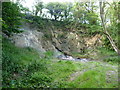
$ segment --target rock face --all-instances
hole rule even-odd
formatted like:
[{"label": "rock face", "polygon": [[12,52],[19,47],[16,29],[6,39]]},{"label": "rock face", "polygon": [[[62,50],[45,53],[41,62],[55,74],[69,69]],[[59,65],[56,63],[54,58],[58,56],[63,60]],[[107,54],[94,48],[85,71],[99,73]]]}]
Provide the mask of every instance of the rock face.
[{"label": "rock face", "polygon": [[25,32],[15,35],[13,35],[12,39],[13,39],[16,46],[23,47],[31,47],[36,49],[42,52],[45,52],[45,50],[42,46],[42,42],[41,44],[43,33],[34,31],[25,31]]},{"label": "rock face", "polygon": [[80,36],[75,33],[71,32],[66,33],[62,33],[61,37],[59,37],[60,33],[59,35],[59,32],[57,33],[58,35],[55,35],[58,37],[53,37],[53,39],[52,39],[55,44],[55,46],[64,52],[68,54],[77,53],[81,53],[83,50],[85,46],[83,42],[83,40]]},{"label": "rock face", "polygon": [[39,51],[40,52],[45,52],[49,50],[54,51],[55,49],[55,48],[51,43],[50,41],[44,38],[44,34],[41,32],[37,31],[37,29],[35,28],[29,28],[31,27],[27,24],[25,25],[23,25],[21,29],[24,30],[23,32],[18,34],[14,34],[11,38],[11,39],[15,44],[16,46],[21,47],[30,47],[35,49]]},{"label": "rock face", "polygon": [[[23,33],[15,34],[11,37],[12,41],[14,42],[16,46],[23,47],[31,47],[39,51],[39,52],[43,52],[43,53],[47,51],[54,51],[55,55],[60,55],[59,51],[63,52],[64,54],[71,55],[74,53],[81,53],[79,54],[83,53],[84,49],[85,49],[91,45],[91,47],[97,42],[100,37],[100,35],[93,36],[92,38],[84,38],[76,33],[74,32],[58,30],[52,30],[52,29],[44,31],[45,30],[40,30],[40,29],[36,27],[30,26],[30,24],[26,23],[24,23],[22,27],[21,25],[21,30],[25,31]],[[48,32],[51,36],[52,37],[46,37],[47,34],[48,36]]]}]

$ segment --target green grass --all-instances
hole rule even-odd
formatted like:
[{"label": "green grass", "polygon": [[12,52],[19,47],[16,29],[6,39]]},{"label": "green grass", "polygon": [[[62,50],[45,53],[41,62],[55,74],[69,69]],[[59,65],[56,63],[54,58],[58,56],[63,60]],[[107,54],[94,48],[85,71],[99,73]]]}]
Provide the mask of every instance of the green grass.
[{"label": "green grass", "polygon": [[120,59],[120,58],[117,53],[113,50],[111,50],[104,48],[98,48],[94,49],[91,49],[86,51],[86,53],[82,54],[77,53],[73,53],[73,57],[87,58],[92,59],[90,60],[102,61],[112,63],[118,63]]},{"label": "green grass", "polygon": [[[80,66],[84,68],[85,69],[79,70],[81,72],[79,76],[72,82],[68,84],[68,87],[84,88],[107,88],[105,87],[109,88],[107,87],[111,88],[115,86],[116,88],[117,86],[117,82],[115,83],[112,82],[112,86],[111,83],[107,83],[106,76],[106,72],[112,69],[113,68],[102,66],[99,65],[102,63],[98,63],[92,62],[93,63],[89,63],[87,64],[92,64],[94,65],[90,65],[86,67],[85,68],[86,63],[84,66]],[[90,67],[94,66],[93,67],[93,68]]]},{"label": "green grass", "polygon": [[[116,88],[118,87],[117,78],[114,79],[110,77],[115,77],[117,76],[117,64],[113,64],[113,65],[107,63],[101,62],[94,62],[96,61],[89,62],[83,63],[85,62],[77,62],[73,61],[59,60],[52,57],[53,53],[54,52],[46,52],[44,58],[40,58],[38,53],[33,49],[29,48],[22,48],[16,47],[6,39],[3,39],[3,62],[3,74],[2,72],[3,78],[3,87],[5,88],[9,87],[10,88],[20,88],[18,87],[27,88],[42,88],[40,87],[46,88],[50,87],[51,88]],[[109,71],[115,72],[113,74],[113,76],[108,76],[105,74]],[[108,81],[106,77],[109,77],[109,79]],[[75,73],[78,72],[77,74]]]},{"label": "green grass", "polygon": [[99,50],[98,48],[99,52],[97,56],[97,58],[98,58],[106,62],[113,63],[118,63],[120,61],[120,57],[118,55],[115,51],[104,48],[99,48]]}]

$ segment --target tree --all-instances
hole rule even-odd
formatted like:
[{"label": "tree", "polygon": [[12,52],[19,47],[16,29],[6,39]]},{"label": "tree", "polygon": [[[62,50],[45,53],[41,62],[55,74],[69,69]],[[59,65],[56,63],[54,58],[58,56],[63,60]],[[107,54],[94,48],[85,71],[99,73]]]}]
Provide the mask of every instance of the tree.
[{"label": "tree", "polygon": [[109,33],[106,26],[106,20],[105,16],[106,12],[105,14],[105,9],[106,3],[102,1],[99,2],[100,8],[100,15],[102,23],[103,31],[104,33],[107,37],[110,42],[111,45],[115,51],[119,54],[120,54],[120,50],[118,48],[115,44],[114,40],[113,39]]},{"label": "tree", "polygon": [[25,15],[29,13],[30,12],[29,8],[24,7],[21,5],[20,4],[20,9],[23,13],[24,12]]},{"label": "tree", "polygon": [[43,2],[40,0],[36,0],[35,5],[35,16],[39,15],[38,14],[38,13],[42,14],[42,10],[44,7]]},{"label": "tree", "polygon": [[116,45],[119,43],[118,40],[118,19],[119,21],[118,17],[119,13],[118,8],[118,2],[113,2],[111,3],[107,2],[106,5],[110,6],[107,8],[107,12],[105,16],[108,21],[109,19],[109,23],[110,24],[106,23],[107,25],[108,31],[111,36],[113,39]]},{"label": "tree", "polygon": [[18,27],[19,29],[20,21],[21,18],[20,17],[21,13],[20,15],[20,9],[17,3],[9,2],[3,2],[2,5],[2,21],[3,19],[2,29],[3,33],[4,33],[9,36],[12,34],[10,33],[12,33],[15,32],[13,33],[19,32]]},{"label": "tree", "polygon": [[62,18],[63,17],[63,13],[62,13],[65,7],[62,3],[56,2],[51,2],[47,4],[46,9],[48,9],[50,14],[51,14],[51,18],[54,17],[54,20],[57,20]]},{"label": "tree", "polygon": [[73,19],[74,17],[73,22],[74,25],[72,29],[76,29],[76,27],[79,31],[80,29],[82,33],[85,33],[90,35],[101,31],[98,30],[100,30],[99,19],[98,14],[97,16],[96,9],[98,8],[95,4],[94,2],[79,2],[79,1],[75,3],[73,9],[72,14],[73,12]]},{"label": "tree", "polygon": [[63,16],[65,20],[71,17],[70,14],[71,16],[71,11],[73,7],[73,4],[71,3],[65,2],[67,3],[63,3]]}]

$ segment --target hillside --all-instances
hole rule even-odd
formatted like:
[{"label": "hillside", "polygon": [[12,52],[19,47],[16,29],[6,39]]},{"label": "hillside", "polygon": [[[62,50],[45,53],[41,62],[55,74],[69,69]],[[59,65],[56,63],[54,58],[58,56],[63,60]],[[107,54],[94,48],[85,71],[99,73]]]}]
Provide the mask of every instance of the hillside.
[{"label": "hillside", "polygon": [[[12,0],[14,1],[0,3],[2,14],[0,18],[0,23],[2,31],[0,33],[0,41],[1,41],[0,45],[1,51],[0,55],[1,59],[1,68],[0,72],[2,76],[0,77],[2,82],[2,87],[7,89],[12,88],[12,89],[16,88],[19,89],[26,88],[24,89],[30,88],[34,89],[59,88],[81,88],[79,89],[85,88],[89,89],[90,88],[107,88],[118,89],[119,85],[118,64],[120,60],[120,52],[119,37],[120,39],[118,25],[119,27],[119,20],[118,15],[119,17],[120,13],[118,9],[120,2],[118,1],[114,2],[114,0],[110,2],[108,1],[104,2],[104,0],[97,2],[91,2],[93,1],[86,2],[79,0],[71,2],[72,0],[67,1],[69,2],[63,2],[62,0],[55,2],[50,1],[52,0],[47,0],[49,3],[45,3],[46,0],[34,0],[33,4],[32,1],[28,0]],[[28,3],[32,3],[32,5]]]},{"label": "hillside", "polygon": [[116,64],[108,64],[104,62],[96,61],[92,61],[84,62],[78,61],[62,60],[52,57],[53,52],[48,52],[44,53],[45,57],[44,58],[40,58],[38,52],[31,48],[22,48],[14,46],[12,43],[5,39],[3,39],[3,87],[8,88],[6,87],[13,88],[38,88],[43,88],[41,87],[48,88],[63,88],[61,87],[68,88],[117,88],[118,86],[117,79],[118,81],[118,65]]}]

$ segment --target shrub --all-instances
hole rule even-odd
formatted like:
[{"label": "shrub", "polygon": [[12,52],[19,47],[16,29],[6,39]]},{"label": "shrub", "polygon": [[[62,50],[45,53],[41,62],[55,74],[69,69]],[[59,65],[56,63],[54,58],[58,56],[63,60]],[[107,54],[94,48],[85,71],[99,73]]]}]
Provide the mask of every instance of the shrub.
[{"label": "shrub", "polygon": [[113,57],[109,57],[105,59],[104,60],[104,61],[109,62],[118,63],[120,61],[120,57],[119,56],[115,56]]}]

